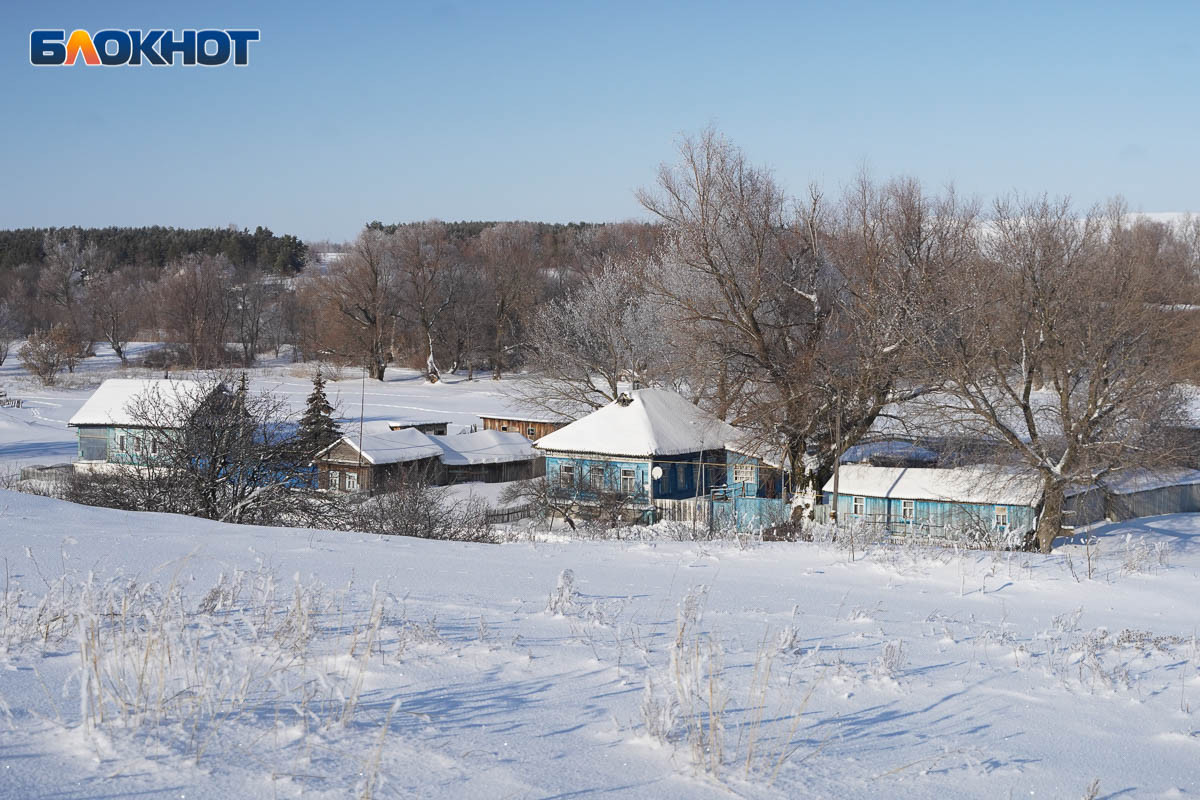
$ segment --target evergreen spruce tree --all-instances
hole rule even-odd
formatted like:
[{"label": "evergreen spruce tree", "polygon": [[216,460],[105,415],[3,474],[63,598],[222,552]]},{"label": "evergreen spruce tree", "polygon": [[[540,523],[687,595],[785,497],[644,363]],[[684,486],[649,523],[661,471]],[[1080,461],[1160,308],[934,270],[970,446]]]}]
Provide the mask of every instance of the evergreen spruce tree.
[{"label": "evergreen spruce tree", "polygon": [[325,382],[319,368],[313,380],[313,389],[307,399],[305,412],[299,423],[298,437],[301,447],[306,454],[311,455],[338,440],[342,435],[337,423],[333,417],[333,408],[328,401],[324,388]]}]

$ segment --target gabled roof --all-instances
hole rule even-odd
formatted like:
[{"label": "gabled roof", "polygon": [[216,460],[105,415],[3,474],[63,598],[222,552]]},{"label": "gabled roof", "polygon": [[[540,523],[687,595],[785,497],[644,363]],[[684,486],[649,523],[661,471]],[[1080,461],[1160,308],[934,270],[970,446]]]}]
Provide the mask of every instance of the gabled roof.
[{"label": "gabled roof", "polygon": [[627,403],[619,399],[537,440],[535,446],[542,451],[580,453],[614,456],[646,457],[678,455],[706,450],[723,450],[726,442],[736,438],[736,433],[729,425],[716,417],[703,411],[676,393],[661,389],[648,388],[630,391],[626,396]]},{"label": "gabled roof", "polygon": [[336,442],[317,453],[313,458],[315,460],[323,456],[339,445],[345,443],[361,454],[364,462],[373,465],[400,463],[440,456],[443,452],[441,447],[427,435],[413,428],[406,428],[393,431],[384,431],[362,432],[361,437],[361,450],[359,446],[360,435],[356,433],[344,436]]},{"label": "gabled roof", "polygon": [[190,380],[138,379],[106,379],[100,386],[68,421],[68,426],[110,425],[134,427],[145,426],[149,421],[137,413],[138,405],[144,403],[153,406],[154,417],[166,424],[178,426],[184,424],[183,413],[189,406],[198,402],[203,388],[201,383]]},{"label": "gabled roof", "polygon": [[442,450],[441,459],[444,464],[451,466],[497,463],[531,460],[540,455],[534,450],[530,441],[519,433],[488,430],[469,433],[430,437]]},{"label": "gabled roof", "polygon": [[[957,468],[925,468],[879,467],[858,464],[842,465],[839,472],[839,494],[882,498],[939,501],[959,503],[1035,506],[1042,496],[1042,484],[1035,475],[1003,466],[991,465],[975,465]],[[833,478],[822,487],[824,492],[833,492]]]}]

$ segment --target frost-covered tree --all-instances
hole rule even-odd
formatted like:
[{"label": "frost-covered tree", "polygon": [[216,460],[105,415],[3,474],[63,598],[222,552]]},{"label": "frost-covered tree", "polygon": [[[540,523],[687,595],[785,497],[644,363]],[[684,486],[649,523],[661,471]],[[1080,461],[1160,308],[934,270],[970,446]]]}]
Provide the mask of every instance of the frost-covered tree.
[{"label": "frost-covered tree", "polygon": [[598,408],[618,398],[620,384],[659,385],[670,381],[668,328],[660,307],[649,293],[642,268],[629,261],[607,264],[562,298],[545,304],[534,316],[529,337],[533,374],[522,385],[523,400],[529,405],[555,413],[576,413]]}]

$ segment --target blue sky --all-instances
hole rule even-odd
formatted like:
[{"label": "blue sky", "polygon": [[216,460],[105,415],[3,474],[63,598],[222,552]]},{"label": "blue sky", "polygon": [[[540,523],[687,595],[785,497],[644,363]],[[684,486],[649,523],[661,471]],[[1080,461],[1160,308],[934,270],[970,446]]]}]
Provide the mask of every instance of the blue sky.
[{"label": "blue sky", "polygon": [[[1135,211],[1200,211],[1200,44],[1200,3],[871,3],[474,3],[289,2],[107,3],[7,2],[0,9],[0,84],[4,105],[0,136],[5,190],[0,195],[0,227],[63,225],[259,225],[309,238],[350,239],[367,220],[471,219],[614,220],[643,216],[631,192],[651,182],[659,162],[673,160],[676,136],[714,124],[798,194],[813,180],[834,193],[864,165],[880,178],[904,173],[986,199],[1011,190],[1069,195],[1083,206],[1122,193]],[[260,28],[246,68],[34,68],[28,63],[29,31],[34,28],[205,28]]]}]

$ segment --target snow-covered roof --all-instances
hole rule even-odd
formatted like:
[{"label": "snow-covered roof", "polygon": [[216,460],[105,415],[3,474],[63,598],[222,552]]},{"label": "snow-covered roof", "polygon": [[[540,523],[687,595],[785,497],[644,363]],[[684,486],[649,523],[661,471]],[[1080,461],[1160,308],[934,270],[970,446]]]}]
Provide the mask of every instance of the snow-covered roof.
[{"label": "snow-covered roof", "polygon": [[[997,465],[977,465],[955,468],[924,468],[878,467],[867,465],[852,464],[840,466],[838,494],[898,499],[925,500],[970,503],[1033,506],[1040,500],[1042,489],[1040,481],[1032,474]],[[833,478],[822,487],[824,492],[833,492]]]},{"label": "snow-covered roof", "polygon": [[539,439],[534,445],[541,450],[616,456],[645,457],[678,455],[706,450],[724,449],[726,442],[736,439],[738,435],[730,425],[698,408],[676,393],[664,389],[647,388],[629,391],[627,404],[619,399]]},{"label": "snow-covered roof", "polygon": [[1129,494],[1174,486],[1178,486],[1200,484],[1200,470],[1181,468],[1152,469],[1138,468],[1125,470],[1106,477],[1102,481],[1106,490],[1117,495]]},{"label": "snow-covered roof", "polygon": [[538,457],[530,441],[519,433],[487,430],[472,433],[456,434],[430,437],[440,448],[441,459],[444,464],[454,466],[497,463],[529,460]]},{"label": "snow-covered roof", "polygon": [[902,458],[927,461],[936,461],[938,454],[931,450],[906,441],[888,440],[854,445],[845,450],[841,460],[843,464],[865,462],[872,458],[883,457]]},{"label": "snow-covered roof", "polygon": [[406,428],[421,426],[446,425],[450,424],[450,420],[443,418],[431,417],[420,418],[397,420],[398,419],[387,420],[385,423],[389,430],[396,430]]},{"label": "snow-covered roof", "polygon": [[68,421],[68,426],[113,425],[133,427],[145,426],[149,422],[144,416],[137,413],[139,405],[144,403],[152,408],[155,420],[170,425],[183,425],[182,411],[198,400],[203,387],[199,382],[189,380],[139,379],[106,379]]},{"label": "snow-covered roof", "polygon": [[393,431],[387,430],[362,431],[361,438],[362,446],[359,450],[359,433],[349,434],[317,454],[314,458],[318,458],[342,443],[347,443],[356,451],[361,452],[364,461],[373,465],[380,465],[412,461],[441,456],[443,450],[431,437],[413,428],[405,428]]}]

